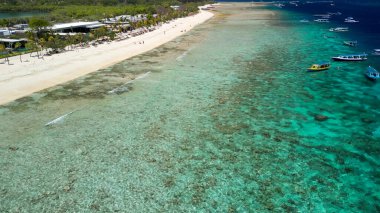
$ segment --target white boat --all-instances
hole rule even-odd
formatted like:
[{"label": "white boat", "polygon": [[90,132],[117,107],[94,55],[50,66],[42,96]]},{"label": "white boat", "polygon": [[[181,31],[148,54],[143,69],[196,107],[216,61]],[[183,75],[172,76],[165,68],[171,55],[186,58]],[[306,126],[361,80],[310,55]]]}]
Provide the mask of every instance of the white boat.
[{"label": "white boat", "polygon": [[346,20],[343,22],[348,23],[356,23],[360,22],[356,20],[352,17],[348,17],[344,19]]},{"label": "white boat", "polygon": [[328,23],[329,21],[329,19],[316,19],[313,21],[323,23]]},{"label": "white boat", "polygon": [[278,3],[279,4],[275,4],[273,5],[279,8],[281,8],[285,6],[284,4]]},{"label": "white boat", "polygon": [[357,41],[343,41],[343,44],[347,46],[354,47],[355,47],[359,44],[358,43]]},{"label": "white boat", "polygon": [[374,49],[374,53],[373,51],[372,55],[380,56],[380,49]]},{"label": "white boat", "polygon": [[334,12],[336,13],[332,12],[329,12],[328,15],[342,15],[342,13],[340,12]]},{"label": "white boat", "polygon": [[319,17],[329,17],[332,15],[328,14],[315,14],[312,16]]},{"label": "white boat", "polygon": [[332,32],[345,32],[349,31],[349,28],[347,27],[338,27],[334,28],[330,28],[329,31]]},{"label": "white boat", "polygon": [[367,60],[367,55],[365,54],[354,54],[350,55],[341,55],[334,57],[331,58],[335,61],[362,61]]},{"label": "white boat", "polygon": [[306,19],[303,19],[299,21],[302,23],[308,23],[310,21]]}]

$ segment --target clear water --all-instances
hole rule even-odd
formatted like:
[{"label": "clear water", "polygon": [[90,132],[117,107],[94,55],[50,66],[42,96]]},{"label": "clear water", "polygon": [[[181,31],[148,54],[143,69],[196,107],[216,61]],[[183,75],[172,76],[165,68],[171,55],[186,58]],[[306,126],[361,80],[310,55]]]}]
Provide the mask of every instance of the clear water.
[{"label": "clear water", "polygon": [[[0,212],[95,212],[352,212],[379,212],[380,143],[380,85],[364,79],[363,72],[368,63],[379,64],[378,58],[371,58],[365,63],[334,63],[327,72],[307,73],[305,69],[317,60],[327,60],[338,52],[350,52],[349,48],[341,45],[341,37],[325,39],[323,35],[327,30],[320,24],[302,24],[294,20],[298,13],[274,12],[264,8],[254,9],[240,5],[223,11],[212,20],[185,35],[157,49],[82,78],[35,94],[0,108],[0,198]],[[314,120],[317,115],[328,116],[326,121]]]}]

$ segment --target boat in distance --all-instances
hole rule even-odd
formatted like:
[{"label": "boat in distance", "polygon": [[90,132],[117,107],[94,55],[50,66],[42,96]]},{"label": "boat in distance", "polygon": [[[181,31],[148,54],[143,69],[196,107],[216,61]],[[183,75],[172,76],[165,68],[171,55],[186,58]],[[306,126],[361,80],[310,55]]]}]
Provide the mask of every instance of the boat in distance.
[{"label": "boat in distance", "polygon": [[356,23],[360,22],[356,20],[352,17],[348,17],[344,19],[346,20],[343,22],[350,23]]},{"label": "boat in distance", "polygon": [[345,32],[349,31],[349,28],[347,27],[338,27],[334,28],[330,28],[329,31],[332,32]]},{"label": "boat in distance", "polygon": [[343,41],[343,44],[347,46],[356,47],[358,44],[358,42],[356,41]]},{"label": "boat in distance", "polygon": [[370,66],[366,69],[366,70],[364,74],[365,74],[366,77],[370,80],[375,81],[380,78],[380,74],[377,70]]},{"label": "boat in distance", "polygon": [[353,54],[351,55],[341,55],[334,57],[331,58],[335,61],[362,61],[367,60],[367,54]]},{"label": "boat in distance", "polygon": [[324,62],[320,63],[314,64],[306,70],[309,72],[313,72],[322,71],[326,70],[330,68],[330,63],[328,62]]},{"label": "boat in distance", "polygon": [[380,49],[374,49],[374,52],[371,54],[374,55],[380,56]]},{"label": "boat in distance", "polygon": [[329,19],[316,19],[313,21],[323,23],[328,23],[329,21]]}]

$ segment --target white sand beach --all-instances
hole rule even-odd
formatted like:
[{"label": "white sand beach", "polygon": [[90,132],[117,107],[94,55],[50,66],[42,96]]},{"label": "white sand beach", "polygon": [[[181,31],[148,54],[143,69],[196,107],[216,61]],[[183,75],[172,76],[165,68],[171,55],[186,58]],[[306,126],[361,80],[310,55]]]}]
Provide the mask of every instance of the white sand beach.
[{"label": "white sand beach", "polygon": [[[28,53],[21,57],[24,62],[20,62],[19,56],[11,57],[9,62],[13,65],[4,64],[0,64],[0,105],[4,104],[33,93],[74,79],[87,74],[112,65],[121,61],[148,51],[157,47],[185,33],[197,25],[204,22],[212,17],[213,13],[201,10],[198,14],[191,16],[174,20],[169,23],[164,24],[155,30],[141,35],[124,40],[101,44],[95,47],[90,47],[82,49],[78,48],[72,51],[68,51],[39,59],[36,57],[30,57]],[[4,60],[0,58],[0,63]]]}]

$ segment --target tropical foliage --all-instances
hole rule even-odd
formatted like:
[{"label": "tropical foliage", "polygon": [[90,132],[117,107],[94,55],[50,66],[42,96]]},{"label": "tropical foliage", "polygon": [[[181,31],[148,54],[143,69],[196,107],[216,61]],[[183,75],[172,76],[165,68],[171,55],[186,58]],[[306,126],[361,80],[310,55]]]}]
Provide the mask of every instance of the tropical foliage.
[{"label": "tropical foliage", "polygon": [[[26,50],[31,53],[36,52],[38,57],[43,57],[43,52],[48,50],[54,53],[62,51],[67,47],[73,49],[75,45],[83,45],[93,40],[114,40],[116,37],[116,32],[125,32],[126,29],[117,23],[114,24],[108,28],[103,27],[92,31],[91,33],[62,36],[50,32],[48,27],[57,22],[82,21],[86,21],[99,20],[127,14],[129,15],[146,14],[146,19],[135,22],[130,22],[130,27],[133,29],[152,26],[165,21],[180,17],[186,16],[197,11],[199,5],[207,3],[203,0],[62,0],[58,1],[54,0],[32,0],[28,1],[22,0],[0,0],[0,10],[11,10],[16,11],[31,10],[48,11],[49,13],[45,16],[29,18],[5,19],[0,19],[0,27],[8,28],[16,24],[23,24],[28,23],[32,30],[23,35],[29,40],[25,45]],[[180,5],[178,11],[170,8],[171,5]],[[8,55],[21,54],[17,52],[8,53]],[[20,49],[21,45],[17,43],[17,48]],[[0,58],[8,57],[3,54]],[[17,38],[15,34],[11,37]]]}]

